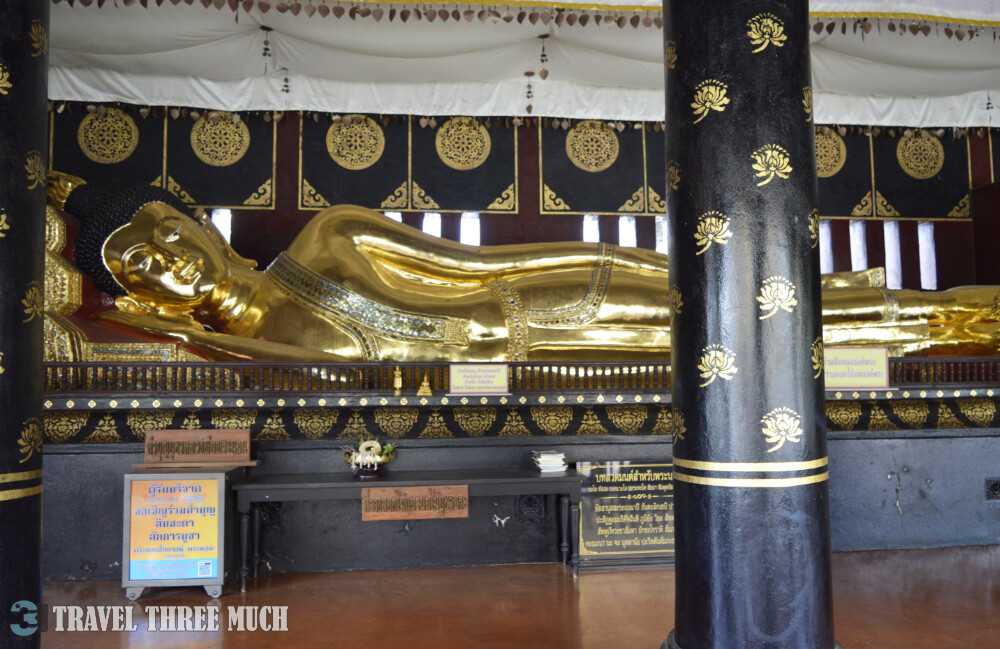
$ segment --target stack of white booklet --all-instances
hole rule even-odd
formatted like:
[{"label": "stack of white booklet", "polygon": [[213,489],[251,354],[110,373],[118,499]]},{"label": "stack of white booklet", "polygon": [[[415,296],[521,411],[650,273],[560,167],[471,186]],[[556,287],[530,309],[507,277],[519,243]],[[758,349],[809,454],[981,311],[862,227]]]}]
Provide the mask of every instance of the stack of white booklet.
[{"label": "stack of white booklet", "polygon": [[565,453],[551,450],[543,450],[541,451],[532,451],[532,461],[539,470],[543,472],[557,472],[566,471],[568,467],[565,461]]}]

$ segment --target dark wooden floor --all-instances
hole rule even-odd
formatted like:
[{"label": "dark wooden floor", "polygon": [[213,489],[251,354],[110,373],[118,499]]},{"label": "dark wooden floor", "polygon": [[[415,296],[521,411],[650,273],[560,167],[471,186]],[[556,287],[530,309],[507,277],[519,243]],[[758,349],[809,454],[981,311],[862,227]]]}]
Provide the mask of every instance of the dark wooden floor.
[{"label": "dark wooden floor", "polygon": [[[211,647],[378,648],[431,648],[658,649],[673,624],[673,570],[668,568],[584,571],[576,582],[560,565],[547,564],[485,567],[284,575],[260,578],[255,589],[242,595],[233,586],[215,603],[198,588],[151,589],[135,604],[139,631],[128,633],[44,633],[44,649],[73,648],[145,647],[198,649]],[[833,559],[836,636],[845,649],[997,649],[1000,645],[1000,546],[835,554]],[[221,605],[224,623],[227,605],[289,605],[288,632],[147,633],[141,606],[154,605]],[[116,582],[54,582],[45,584],[46,604],[129,604]]]}]

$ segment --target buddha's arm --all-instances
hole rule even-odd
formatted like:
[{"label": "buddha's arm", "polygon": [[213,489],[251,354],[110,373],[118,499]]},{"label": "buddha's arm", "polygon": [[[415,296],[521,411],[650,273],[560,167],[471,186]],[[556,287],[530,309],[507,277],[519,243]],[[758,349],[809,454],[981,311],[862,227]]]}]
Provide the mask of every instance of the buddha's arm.
[{"label": "buddha's arm", "polygon": [[291,345],[207,331],[198,326],[183,325],[174,321],[147,315],[122,311],[109,311],[101,314],[101,319],[118,326],[190,344],[200,350],[213,361],[260,361],[283,362],[346,362],[352,360],[318,350]]},{"label": "buddha's arm", "polygon": [[[598,255],[598,245],[581,242],[537,243],[494,246],[469,246],[432,236],[388,218],[377,212],[354,206],[339,206],[322,212],[294,243],[295,258],[304,259],[313,255],[300,256],[303,250],[332,235],[348,242],[358,251],[381,265],[401,273],[446,284],[478,284],[487,279],[498,277],[512,277],[546,271],[593,267]],[[650,250],[617,248],[615,265],[646,274],[667,274],[666,257]],[[309,232],[313,227],[320,228],[324,235],[318,238],[315,231]]]}]

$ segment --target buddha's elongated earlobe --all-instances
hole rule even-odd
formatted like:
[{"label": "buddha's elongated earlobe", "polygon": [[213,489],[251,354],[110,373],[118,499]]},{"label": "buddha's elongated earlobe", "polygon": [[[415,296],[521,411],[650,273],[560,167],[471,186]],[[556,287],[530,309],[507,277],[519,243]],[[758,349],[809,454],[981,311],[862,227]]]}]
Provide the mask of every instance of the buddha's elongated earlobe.
[{"label": "buddha's elongated earlobe", "polygon": [[215,244],[218,246],[228,260],[240,266],[251,269],[256,269],[257,265],[256,261],[242,256],[237,253],[223,236],[204,209],[198,209],[195,213],[195,218],[206,231]]}]

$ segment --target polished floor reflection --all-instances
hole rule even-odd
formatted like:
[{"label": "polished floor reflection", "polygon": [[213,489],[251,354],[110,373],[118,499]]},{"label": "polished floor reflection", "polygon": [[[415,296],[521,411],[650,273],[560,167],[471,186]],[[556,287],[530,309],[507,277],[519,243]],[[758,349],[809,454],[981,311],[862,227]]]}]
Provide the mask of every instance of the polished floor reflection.
[{"label": "polished floor reflection", "polygon": [[[199,588],[151,589],[133,605],[115,582],[52,582],[44,585],[47,605],[132,605],[138,631],[82,633],[48,631],[43,636],[43,649],[70,648],[148,647],[198,649],[211,647],[380,648],[419,648],[658,649],[673,624],[673,569],[665,568],[584,571],[576,582],[561,565],[546,564],[487,567],[282,575],[259,578],[255,588],[243,594],[231,586],[219,600],[209,600]],[[1000,546],[835,554],[833,562],[836,636],[845,649],[995,649],[1000,646]],[[214,632],[149,632],[143,606],[219,606],[222,631]],[[287,633],[226,631],[228,607],[244,606],[288,606]]]}]

